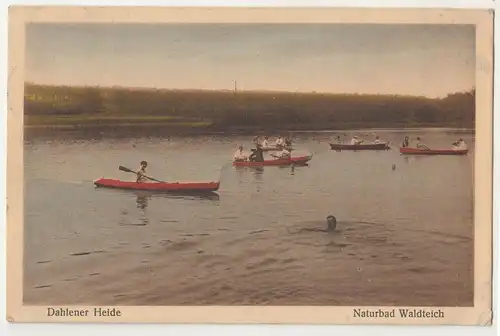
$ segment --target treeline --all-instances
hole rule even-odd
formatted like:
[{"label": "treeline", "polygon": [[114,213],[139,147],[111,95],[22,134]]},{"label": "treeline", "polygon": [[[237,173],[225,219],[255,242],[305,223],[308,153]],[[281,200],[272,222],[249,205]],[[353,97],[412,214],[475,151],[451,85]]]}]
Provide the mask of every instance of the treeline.
[{"label": "treeline", "polygon": [[60,116],[66,120],[75,115],[75,123],[81,122],[82,118],[97,121],[101,118],[116,118],[117,124],[121,118],[134,117],[135,122],[140,123],[141,117],[163,116],[178,120],[203,121],[218,129],[243,127],[264,128],[288,127],[292,129],[309,129],[359,127],[416,127],[420,126],[473,127],[475,119],[475,90],[449,94],[446,98],[434,99],[422,97],[391,95],[337,94],[302,93],[165,90],[88,87],[47,86],[27,83],[25,89],[24,113],[28,124],[32,115],[40,123],[55,124]]}]

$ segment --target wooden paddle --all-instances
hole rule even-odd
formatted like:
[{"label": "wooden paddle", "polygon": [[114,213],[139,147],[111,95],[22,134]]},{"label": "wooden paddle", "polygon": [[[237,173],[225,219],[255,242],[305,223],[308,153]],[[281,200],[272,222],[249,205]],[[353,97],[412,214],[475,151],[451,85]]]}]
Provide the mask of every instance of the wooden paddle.
[{"label": "wooden paddle", "polygon": [[[137,175],[137,172],[134,171],[130,169],[123,166],[119,166],[119,170],[126,172],[133,173]],[[161,181],[145,175],[142,175],[145,177],[151,180],[161,183],[166,183],[163,181]]]}]

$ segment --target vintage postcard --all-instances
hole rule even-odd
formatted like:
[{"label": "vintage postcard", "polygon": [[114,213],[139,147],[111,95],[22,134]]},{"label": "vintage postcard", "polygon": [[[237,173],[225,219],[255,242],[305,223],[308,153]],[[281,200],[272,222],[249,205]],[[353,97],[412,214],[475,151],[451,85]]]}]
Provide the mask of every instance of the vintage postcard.
[{"label": "vintage postcard", "polygon": [[8,210],[8,321],[25,322],[299,323],[304,324],[420,324],[491,325],[493,12],[486,10],[431,9],[141,8],[17,7],[9,11]]}]

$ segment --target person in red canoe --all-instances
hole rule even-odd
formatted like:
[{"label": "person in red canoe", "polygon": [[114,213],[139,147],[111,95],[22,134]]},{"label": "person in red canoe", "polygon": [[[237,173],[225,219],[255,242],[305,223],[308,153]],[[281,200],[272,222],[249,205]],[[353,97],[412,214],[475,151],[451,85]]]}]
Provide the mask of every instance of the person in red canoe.
[{"label": "person in red canoe", "polygon": [[250,155],[248,159],[253,162],[262,162],[264,161],[262,145],[258,144],[257,144],[255,149],[252,149],[252,153]]},{"label": "person in red canoe", "polygon": [[274,154],[272,152],[270,155],[277,159],[289,159],[291,158],[291,154],[289,150],[287,148],[283,148],[278,154]]},{"label": "person in red canoe", "polygon": [[405,136],[403,141],[402,143],[402,147],[405,148],[409,147],[409,137],[407,136]]},{"label": "person in red canoe", "polygon": [[417,140],[416,147],[416,148],[425,150],[429,150],[429,148],[424,144],[423,143],[420,138],[421,137],[417,137],[416,140]]},{"label": "person in red canoe", "polygon": [[246,161],[248,157],[247,156],[243,151],[243,146],[241,145],[239,145],[237,150],[235,154],[234,155],[234,159],[233,157],[234,162],[237,162]]},{"label": "person in red canoe", "polygon": [[458,140],[459,141],[453,143],[452,149],[455,150],[465,150],[467,149],[467,145],[466,145],[464,140],[462,138]]},{"label": "person in red canoe", "polygon": [[141,161],[140,166],[140,167],[137,172],[137,177],[136,182],[139,183],[147,182],[148,180],[146,173],[147,163],[146,161]]}]

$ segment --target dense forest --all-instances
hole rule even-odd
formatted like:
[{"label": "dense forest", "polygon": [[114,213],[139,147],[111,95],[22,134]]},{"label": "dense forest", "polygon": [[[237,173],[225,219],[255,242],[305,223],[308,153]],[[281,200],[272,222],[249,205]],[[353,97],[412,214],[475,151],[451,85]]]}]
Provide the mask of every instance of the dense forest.
[{"label": "dense forest", "polygon": [[214,130],[243,129],[288,129],[292,130],[311,129],[334,129],[384,127],[473,127],[475,118],[475,90],[453,93],[439,99],[432,99],[423,97],[391,95],[337,94],[278,92],[175,90],[89,87],[49,86],[26,83],[25,88],[24,113],[26,125],[43,127],[64,125],[75,127],[112,126],[149,124]]}]

